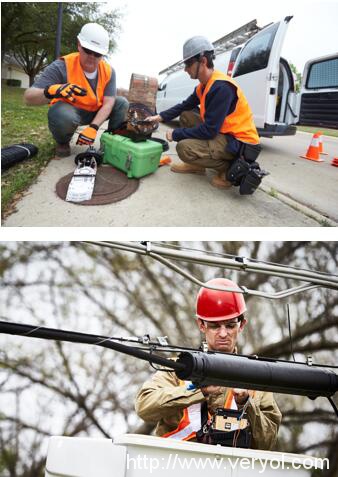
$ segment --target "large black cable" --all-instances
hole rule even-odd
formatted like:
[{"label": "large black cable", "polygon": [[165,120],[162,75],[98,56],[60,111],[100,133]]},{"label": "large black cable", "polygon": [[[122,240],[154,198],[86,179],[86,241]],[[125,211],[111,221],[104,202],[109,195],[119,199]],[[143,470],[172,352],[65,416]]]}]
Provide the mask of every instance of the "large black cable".
[{"label": "large black cable", "polygon": [[293,363],[278,363],[271,359],[263,360],[253,356],[247,357],[210,352],[180,352],[177,362],[154,354],[157,349],[149,344],[149,353],[135,346],[129,346],[115,342],[109,337],[37,326],[0,321],[0,333],[62,341],[100,346],[126,354],[148,362],[152,365],[156,364],[167,367],[163,371],[173,370],[180,379],[190,380],[198,386],[218,385],[229,387],[241,387],[247,389],[252,389],[307,396],[313,399],[320,396],[331,397],[338,389],[338,377],[333,371],[320,370],[307,365],[297,366]]},{"label": "large black cable", "polygon": [[[162,353],[174,353],[176,354],[182,352],[198,352],[202,350],[186,346],[171,345],[167,344],[168,345],[159,344],[159,342],[150,340],[149,335],[142,337],[130,337],[100,336],[92,335],[103,340],[107,340],[133,343],[138,346],[131,349],[147,350],[151,350],[151,352],[158,351]],[[290,363],[290,360],[271,357],[267,357],[254,355],[242,354],[239,353],[235,356],[263,361],[268,361],[284,363]],[[338,369],[338,365],[326,365],[318,363],[311,363],[311,367],[334,369]],[[233,353],[232,353],[217,351],[212,354],[227,355],[233,356]],[[293,365],[307,365],[307,362],[299,361],[293,361]],[[1,323],[5,323],[11,325],[15,323],[0,320],[0,332],[7,333],[6,331],[1,331]],[[33,329],[42,329],[44,328],[30,325],[23,325],[26,326],[32,326]],[[31,336],[31,333],[29,333],[21,336]],[[78,333],[79,335],[88,336],[87,334]],[[144,340],[146,336],[148,338],[146,343]],[[54,330],[58,332],[63,330]],[[14,335],[18,333],[10,333]],[[95,343],[87,343],[90,344],[97,344]],[[1,318],[5,318],[2,315]]]},{"label": "large black cable", "polygon": [[1,149],[1,170],[3,171],[8,169],[8,168],[25,159],[32,157],[38,153],[38,149],[34,144],[21,143],[10,146]]},{"label": "large black cable", "polygon": [[228,387],[233,387],[295,395],[302,395],[314,399],[321,396],[330,397],[338,391],[338,377],[333,371],[317,369],[305,364],[295,366],[293,362],[285,363],[280,363],[273,360],[262,360],[234,355],[222,355],[218,353],[184,352],[179,355],[178,362],[185,364],[185,370],[175,372],[181,380],[190,380],[200,387],[212,385]]}]

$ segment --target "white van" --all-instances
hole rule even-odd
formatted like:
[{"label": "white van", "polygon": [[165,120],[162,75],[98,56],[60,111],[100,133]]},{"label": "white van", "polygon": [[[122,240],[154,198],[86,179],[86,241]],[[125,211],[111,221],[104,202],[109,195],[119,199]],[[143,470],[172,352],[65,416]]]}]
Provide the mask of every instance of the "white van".
[{"label": "white van", "polygon": [[338,54],[335,54],[310,60],[305,64],[300,94],[297,99],[298,100],[297,109],[299,112],[299,123],[305,125],[313,125],[338,129]]},{"label": "white van", "polygon": [[[293,75],[289,63],[280,55],[287,28],[292,15],[279,22],[271,24],[256,33],[242,46],[229,51],[219,53],[216,48],[215,68],[232,75],[243,90],[253,111],[255,123],[260,136],[269,137],[296,134],[296,123],[338,128],[338,54],[328,56],[309,61],[304,68],[302,88],[300,93],[296,93]],[[183,69],[183,61],[166,70],[167,75],[160,85],[157,97],[157,109],[158,113],[173,106],[187,98],[199,81],[190,79]]]}]

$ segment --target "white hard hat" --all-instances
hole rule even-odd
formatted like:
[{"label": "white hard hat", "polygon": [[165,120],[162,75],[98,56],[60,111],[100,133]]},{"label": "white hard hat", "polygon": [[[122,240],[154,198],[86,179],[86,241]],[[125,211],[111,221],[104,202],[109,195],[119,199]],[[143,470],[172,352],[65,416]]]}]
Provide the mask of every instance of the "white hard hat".
[{"label": "white hard hat", "polygon": [[206,51],[214,51],[214,47],[212,43],[206,38],[202,36],[194,36],[186,41],[183,46],[183,62],[193,57]]},{"label": "white hard hat", "polygon": [[107,54],[109,50],[109,36],[107,31],[100,25],[96,23],[88,23],[83,26],[78,36],[77,37],[82,47],[86,48],[103,55]]}]

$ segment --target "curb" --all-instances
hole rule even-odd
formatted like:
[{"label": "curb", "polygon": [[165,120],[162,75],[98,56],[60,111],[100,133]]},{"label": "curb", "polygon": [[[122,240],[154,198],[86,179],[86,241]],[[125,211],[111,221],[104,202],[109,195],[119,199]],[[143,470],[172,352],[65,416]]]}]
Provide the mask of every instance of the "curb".
[{"label": "curb", "polygon": [[301,212],[308,217],[316,221],[322,226],[338,227],[338,223],[331,219],[318,212],[306,205],[299,202],[285,194],[277,190],[275,196],[271,194],[272,187],[261,184],[259,188],[261,190],[272,197],[284,203],[294,209]]}]

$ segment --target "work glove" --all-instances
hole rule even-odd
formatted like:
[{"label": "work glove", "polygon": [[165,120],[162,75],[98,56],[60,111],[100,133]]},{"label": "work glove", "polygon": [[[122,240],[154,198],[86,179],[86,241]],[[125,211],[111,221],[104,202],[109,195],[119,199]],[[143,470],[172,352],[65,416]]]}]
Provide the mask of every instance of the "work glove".
[{"label": "work glove", "polygon": [[91,124],[87,127],[80,133],[77,141],[76,144],[83,145],[87,145],[89,146],[93,144],[95,140],[97,133],[98,129],[99,129],[97,125],[95,124]]},{"label": "work glove", "polygon": [[64,98],[71,102],[76,102],[75,96],[87,96],[87,90],[75,84],[69,83],[65,84],[56,84],[48,86],[44,89],[44,93],[45,97],[49,99],[60,98]]}]

